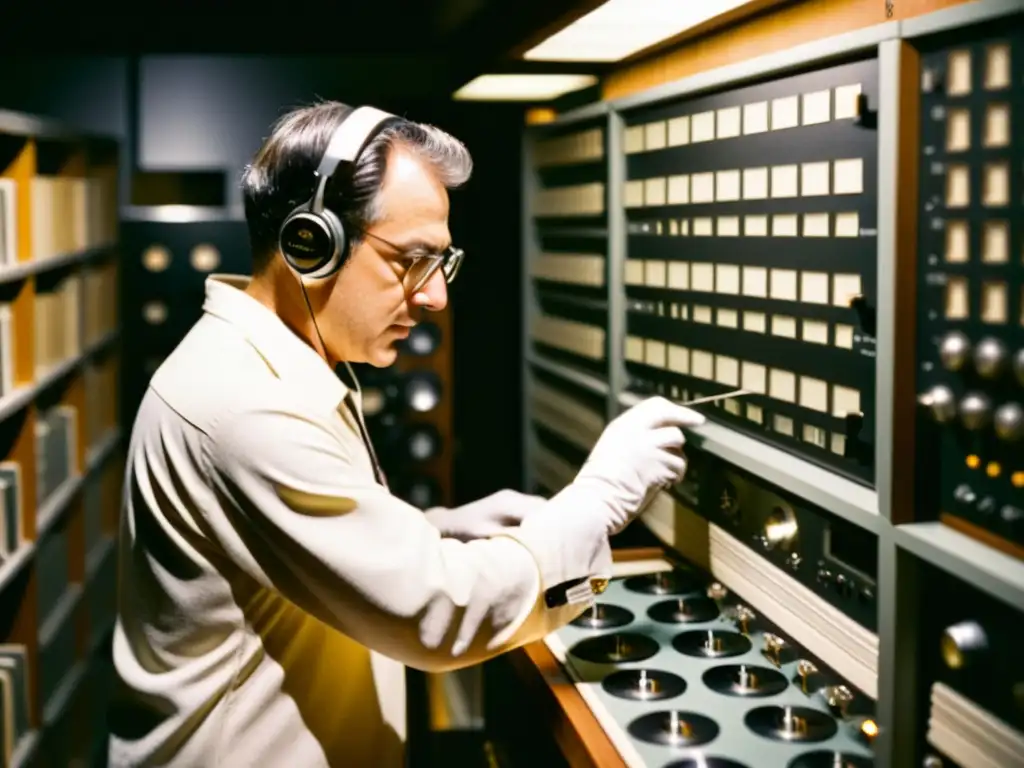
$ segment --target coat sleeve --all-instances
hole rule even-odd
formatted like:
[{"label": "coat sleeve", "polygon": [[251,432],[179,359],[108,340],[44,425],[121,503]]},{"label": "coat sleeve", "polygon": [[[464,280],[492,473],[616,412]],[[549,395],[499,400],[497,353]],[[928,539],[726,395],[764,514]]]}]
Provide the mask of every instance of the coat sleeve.
[{"label": "coat sleeve", "polygon": [[517,534],[467,542],[443,538],[418,509],[395,497],[355,467],[349,452],[363,449],[361,440],[325,419],[268,408],[247,410],[224,417],[205,443],[204,464],[223,514],[221,542],[232,560],[250,576],[353,639],[416,669],[442,671],[476,664],[512,648],[537,640],[577,616],[590,599],[549,609],[543,596],[549,587],[607,574],[611,559],[607,535],[599,515],[581,514],[552,499],[550,509],[529,519],[530,528]]}]

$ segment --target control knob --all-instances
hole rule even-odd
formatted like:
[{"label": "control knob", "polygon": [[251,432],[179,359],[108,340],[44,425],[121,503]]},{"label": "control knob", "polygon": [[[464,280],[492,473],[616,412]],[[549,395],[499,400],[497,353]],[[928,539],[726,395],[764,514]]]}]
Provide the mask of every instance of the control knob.
[{"label": "control knob", "polygon": [[974,351],[974,364],[977,371],[983,378],[994,378],[999,375],[1007,356],[1007,352],[1002,342],[993,337],[986,337],[977,344]]},{"label": "control knob", "polygon": [[986,425],[991,413],[991,401],[984,393],[970,392],[960,402],[959,410],[962,422],[965,428],[972,431],[980,429]]},{"label": "control knob", "polygon": [[993,421],[996,434],[1000,439],[1010,442],[1018,440],[1024,437],[1024,409],[1017,403],[1012,402],[1001,405],[995,412]]},{"label": "control knob", "polygon": [[954,394],[951,389],[943,385],[937,385],[918,397],[919,403],[929,409],[933,418],[940,423],[946,423],[951,421],[956,417],[957,409]]},{"label": "control knob", "polygon": [[1024,387],[1024,348],[1020,348],[1017,352],[1014,358],[1013,365],[1014,372],[1019,383]]},{"label": "control knob", "polygon": [[971,345],[967,336],[959,331],[953,331],[946,335],[939,344],[939,355],[943,367],[950,371],[959,371],[969,358]]},{"label": "control knob", "polygon": [[988,647],[987,635],[984,630],[976,621],[965,621],[947,627],[941,636],[940,647],[943,660],[950,669],[959,670],[977,659]]}]

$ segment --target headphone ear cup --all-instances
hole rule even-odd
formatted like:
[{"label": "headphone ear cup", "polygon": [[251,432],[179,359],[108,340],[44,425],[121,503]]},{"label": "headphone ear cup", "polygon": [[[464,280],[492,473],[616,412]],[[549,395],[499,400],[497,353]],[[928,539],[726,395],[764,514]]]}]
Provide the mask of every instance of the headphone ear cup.
[{"label": "headphone ear cup", "polygon": [[341,268],[348,256],[349,242],[342,222],[332,211],[325,209],[318,215],[331,234],[332,249],[330,255],[314,270],[306,274],[309,279],[324,279],[336,273]]},{"label": "headphone ear cup", "polygon": [[279,238],[279,247],[287,265],[303,278],[318,279],[329,275],[336,271],[340,246],[344,246],[344,232],[336,216],[328,211],[313,213],[307,210],[292,212],[281,226]]}]

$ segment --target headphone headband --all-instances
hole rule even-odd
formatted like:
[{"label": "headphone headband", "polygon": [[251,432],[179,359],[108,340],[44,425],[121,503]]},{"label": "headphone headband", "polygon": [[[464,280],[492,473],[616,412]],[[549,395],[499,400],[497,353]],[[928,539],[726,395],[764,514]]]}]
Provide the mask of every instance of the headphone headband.
[{"label": "headphone headband", "polygon": [[342,165],[353,165],[366,146],[388,121],[398,119],[396,116],[373,107],[362,106],[348,112],[334,131],[316,171],[316,189],[310,200],[299,206],[286,217],[279,231],[279,248],[288,265],[301,276],[312,278],[323,278],[335,273],[343,264],[348,252],[348,238],[338,217],[324,206],[326,184]]}]

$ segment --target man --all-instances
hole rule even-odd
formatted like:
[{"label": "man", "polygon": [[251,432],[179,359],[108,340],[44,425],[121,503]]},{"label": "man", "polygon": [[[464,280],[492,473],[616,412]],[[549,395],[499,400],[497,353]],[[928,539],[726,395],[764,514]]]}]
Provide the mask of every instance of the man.
[{"label": "man", "polygon": [[574,483],[546,502],[507,490],[461,508],[420,511],[389,494],[365,435],[358,388],[347,362],[389,366],[418,309],[441,310],[462,255],[449,242],[447,190],[467,181],[472,163],[464,145],[439,130],[366,109],[325,102],[282,117],[244,175],[243,186],[254,263],[253,278],[210,276],[202,317],[153,377],[136,418],[129,449],[121,530],[119,615],[113,649],[119,688],[111,719],[112,766],[267,767],[369,766],[385,768],[402,764],[405,714],[402,664],[436,672],[473,664],[544,636],[581,613],[610,572],[609,535],[623,528],[656,490],[682,478],[682,426],[700,423],[699,415],[658,398],[644,402],[609,425]]}]

